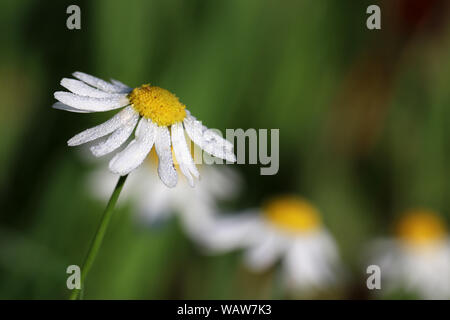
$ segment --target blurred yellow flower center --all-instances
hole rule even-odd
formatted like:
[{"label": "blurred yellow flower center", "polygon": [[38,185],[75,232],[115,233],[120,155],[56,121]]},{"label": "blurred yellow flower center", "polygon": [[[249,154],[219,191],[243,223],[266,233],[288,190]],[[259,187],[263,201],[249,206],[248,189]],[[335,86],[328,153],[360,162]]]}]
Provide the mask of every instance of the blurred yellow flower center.
[{"label": "blurred yellow flower center", "polygon": [[268,202],[264,208],[264,212],[268,220],[273,224],[285,230],[292,232],[306,232],[313,231],[319,228],[321,221],[318,210],[308,202],[292,196],[282,197],[276,198]]},{"label": "blurred yellow flower center", "polygon": [[150,119],[159,126],[169,126],[184,119],[186,115],[185,105],[180,102],[176,96],[167,90],[158,87],[145,84],[140,87],[133,89],[128,98],[136,111],[143,117]]},{"label": "blurred yellow flower center", "polygon": [[148,155],[146,159],[147,163],[151,166],[157,166],[158,164],[158,158],[156,153],[155,148],[152,148]]},{"label": "blurred yellow flower center", "polygon": [[[151,166],[157,166],[159,160],[155,150],[155,148],[152,148],[148,155],[146,159],[147,162],[146,163]],[[172,156],[175,167],[178,167],[179,164],[175,155],[173,148],[173,146],[171,146]],[[191,155],[194,160],[194,147],[192,147],[191,150]],[[199,164],[196,164],[197,167],[199,167]]]},{"label": "blurred yellow flower center", "polygon": [[396,231],[399,238],[409,244],[418,245],[429,244],[444,238],[446,234],[446,230],[444,224],[434,212],[425,210],[409,211],[398,223]]},{"label": "blurred yellow flower center", "polygon": [[[157,166],[159,160],[155,150],[155,148],[152,148],[147,157],[147,161],[150,166]],[[173,146],[171,147],[173,162],[175,166],[178,166],[178,163],[174,153]]]}]

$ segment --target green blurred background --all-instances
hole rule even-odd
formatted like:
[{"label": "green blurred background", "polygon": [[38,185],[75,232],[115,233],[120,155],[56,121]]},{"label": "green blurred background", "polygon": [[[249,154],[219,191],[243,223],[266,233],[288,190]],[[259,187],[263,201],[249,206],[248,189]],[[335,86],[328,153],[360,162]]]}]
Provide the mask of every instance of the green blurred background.
[{"label": "green blurred background", "polygon": [[[116,78],[131,86],[151,82],[176,93],[194,114],[211,128],[280,128],[280,170],[276,176],[259,176],[259,165],[235,165],[245,178],[245,192],[235,201],[224,205],[237,210],[257,206],[269,196],[285,192],[296,193],[308,198],[320,208],[326,224],[336,238],[343,258],[352,275],[346,289],[333,294],[333,298],[369,298],[359,254],[370,239],[390,233],[393,218],[408,207],[430,207],[449,219],[450,135],[450,22],[447,1],[427,0],[357,1],[313,0],[283,1],[268,0],[72,1],[3,0],[0,4],[1,49],[0,54],[0,211],[0,299],[67,299],[66,267],[71,264],[81,264],[105,204],[88,193],[84,182],[95,165],[82,160],[77,150],[68,148],[66,142],[71,136],[110,117],[111,113],[82,115],[52,110],[53,92],[60,89],[59,80],[75,71],[82,71],[105,79]],[[176,219],[152,228],[138,227],[132,218],[133,208],[131,203],[116,212],[86,286],[85,298],[159,299],[168,298],[272,298],[271,275],[254,275],[243,267],[238,252],[210,258],[203,256],[183,233]],[[366,28],[366,7],[371,4],[380,4],[382,12],[382,30],[371,31]],[[81,7],[81,30],[68,30],[66,9],[72,3]]]}]

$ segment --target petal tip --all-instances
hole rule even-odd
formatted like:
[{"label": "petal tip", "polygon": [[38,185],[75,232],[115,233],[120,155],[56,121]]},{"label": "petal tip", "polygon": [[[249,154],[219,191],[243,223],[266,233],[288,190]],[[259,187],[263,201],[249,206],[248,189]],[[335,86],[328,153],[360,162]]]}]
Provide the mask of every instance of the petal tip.
[{"label": "petal tip", "polygon": [[236,161],[236,157],[233,153],[229,155],[226,157],[226,160],[233,163],[237,162]]},{"label": "petal tip", "polygon": [[89,148],[91,149],[90,150],[92,154],[96,157],[100,157],[104,155],[100,152],[100,149],[95,146],[93,146]]},{"label": "petal tip", "polygon": [[73,147],[71,146],[76,146],[76,144],[73,139],[72,137],[71,140],[70,138],[67,142],[67,145]]},{"label": "petal tip", "polygon": [[176,187],[177,183],[175,180],[175,182],[171,182],[163,181],[163,182],[167,187],[172,189],[172,188]]}]

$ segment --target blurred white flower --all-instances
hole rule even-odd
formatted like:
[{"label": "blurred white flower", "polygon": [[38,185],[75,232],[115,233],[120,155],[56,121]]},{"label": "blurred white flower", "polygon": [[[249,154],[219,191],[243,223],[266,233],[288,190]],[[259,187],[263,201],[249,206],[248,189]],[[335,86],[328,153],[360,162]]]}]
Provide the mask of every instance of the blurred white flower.
[{"label": "blurred white flower", "polygon": [[278,261],[282,261],[282,274],[285,286],[290,290],[298,292],[323,289],[338,284],[338,278],[342,273],[342,267],[335,241],[322,224],[319,213],[315,207],[305,200],[292,196],[283,196],[271,200],[261,209],[248,210],[247,212],[216,219],[215,226],[202,235],[202,243],[212,252],[221,252],[241,248],[245,249],[244,262],[253,271],[263,271],[275,265]]},{"label": "blurred white flower", "polygon": [[54,93],[54,97],[59,101],[53,105],[54,108],[74,112],[86,113],[107,111],[122,108],[114,117],[102,124],[79,133],[68,141],[68,146],[74,146],[101,139],[91,147],[92,153],[98,157],[111,153],[125,143],[134,131],[134,138],[125,149],[115,155],[109,163],[109,169],[113,172],[124,176],[140,166],[154,145],[159,159],[158,173],[161,180],[169,187],[174,187],[177,183],[178,176],[173,164],[172,149],[177,160],[181,171],[187,178],[190,185],[194,185],[194,177],[199,178],[199,173],[194,163],[185,138],[185,130],[191,140],[202,149],[213,156],[233,162],[236,160],[233,150],[233,144],[229,142],[213,131],[207,128],[187,111],[184,104],[180,102],[176,96],[164,89],[146,84],[133,89],[116,80],[108,82],[81,72],[76,72],[72,75],[79,80],[65,78],[61,80],[61,85],[72,92],[59,91]]},{"label": "blurred white flower", "polygon": [[[137,169],[135,174],[128,176],[127,187],[123,190],[118,204],[131,200],[136,209],[140,222],[152,224],[168,218],[174,214],[178,215],[186,232],[192,239],[197,240],[199,234],[204,233],[206,229],[210,228],[218,208],[219,201],[232,199],[240,191],[241,183],[241,178],[235,170],[229,167],[204,165],[199,166],[199,170],[202,176],[195,188],[191,188],[185,180],[181,180],[176,189],[168,188],[156,177],[155,172],[157,165],[156,155],[152,152],[142,166]],[[103,200],[108,199],[111,189],[116,182],[116,177],[103,167],[90,174],[88,181],[88,187],[94,195]]]},{"label": "blurred white flower", "polygon": [[419,209],[406,212],[397,224],[395,237],[376,240],[371,245],[371,262],[381,267],[382,291],[401,289],[417,294],[425,299],[450,299],[450,238],[447,233],[444,223],[435,212],[424,209]]}]

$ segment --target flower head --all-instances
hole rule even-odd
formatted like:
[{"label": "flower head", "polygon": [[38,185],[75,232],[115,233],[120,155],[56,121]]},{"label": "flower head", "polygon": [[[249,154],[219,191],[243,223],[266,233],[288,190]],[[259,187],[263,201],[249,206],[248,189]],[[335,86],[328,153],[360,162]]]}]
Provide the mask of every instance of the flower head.
[{"label": "flower head", "polygon": [[125,149],[115,155],[109,164],[110,170],[116,174],[125,175],[138,168],[154,146],[159,159],[158,172],[160,179],[169,187],[174,187],[177,183],[178,176],[173,163],[172,148],[180,169],[192,187],[195,179],[199,177],[199,173],[194,163],[185,138],[185,131],[192,141],[209,154],[232,162],[236,161],[232,144],[213,131],[207,128],[191,114],[175,95],[164,89],[146,84],[133,89],[116,80],[105,81],[81,72],[76,72],[72,75],[79,80],[63,78],[60,84],[71,92],[55,92],[54,96],[59,101],[53,105],[54,108],[74,112],[80,112],[84,113],[106,111],[122,108],[114,117],[102,124],[79,133],[68,141],[68,146],[75,146],[99,139],[91,148],[92,153],[98,157],[112,152],[125,143],[134,131],[134,138]]},{"label": "flower head", "polygon": [[254,271],[262,271],[276,265],[277,261],[281,260],[284,283],[287,288],[296,292],[312,289],[318,290],[338,284],[338,277],[343,274],[337,248],[334,240],[321,222],[319,211],[310,203],[304,199],[289,195],[274,198],[270,200],[260,209],[250,210],[246,213],[237,214],[217,219],[216,224],[204,238],[204,245],[212,251],[218,252],[241,248],[245,249],[245,264]]},{"label": "flower head", "polygon": [[398,222],[396,228],[396,236],[407,245],[421,247],[431,245],[444,239],[446,235],[446,229],[442,220],[432,211],[424,209],[412,210],[405,213],[402,218]]},{"label": "flower head", "polygon": [[411,293],[415,293],[426,299],[450,299],[450,238],[446,230],[445,224],[436,212],[428,209],[414,209],[406,212],[401,216],[396,225],[394,236],[388,238],[375,240],[371,247],[372,263],[380,266],[383,275],[385,290],[390,291],[400,288]]}]

